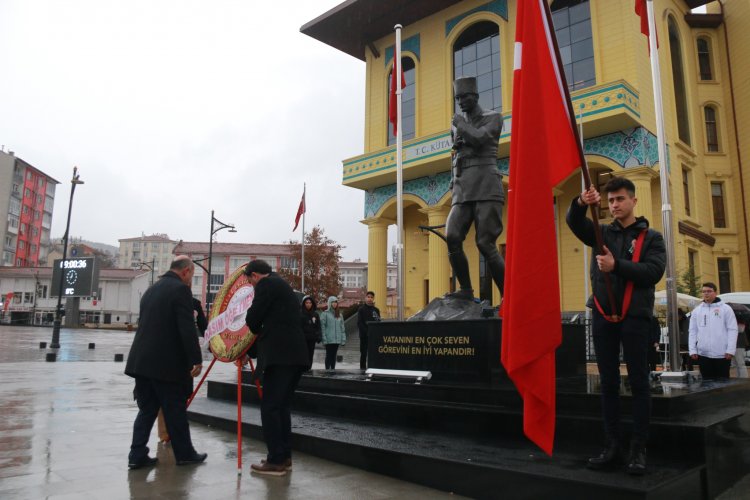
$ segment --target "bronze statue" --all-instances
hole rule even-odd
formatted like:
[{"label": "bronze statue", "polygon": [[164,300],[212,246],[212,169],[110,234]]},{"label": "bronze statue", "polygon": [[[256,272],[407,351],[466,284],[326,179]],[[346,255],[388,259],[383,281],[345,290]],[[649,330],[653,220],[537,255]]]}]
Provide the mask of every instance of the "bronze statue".
[{"label": "bronze statue", "polygon": [[482,109],[478,103],[477,80],[473,77],[465,77],[454,80],[454,94],[462,113],[456,113],[453,118],[451,132],[453,142],[451,187],[452,191],[452,205],[446,224],[446,236],[451,266],[461,288],[449,296],[470,300],[474,297],[467,258],[463,250],[463,242],[473,222],[476,232],[476,244],[488,264],[492,278],[502,294],[504,279],[504,261],[495,243],[502,232],[502,214],[505,198],[501,175],[497,167],[497,149],[502,126],[502,117],[498,112]]}]

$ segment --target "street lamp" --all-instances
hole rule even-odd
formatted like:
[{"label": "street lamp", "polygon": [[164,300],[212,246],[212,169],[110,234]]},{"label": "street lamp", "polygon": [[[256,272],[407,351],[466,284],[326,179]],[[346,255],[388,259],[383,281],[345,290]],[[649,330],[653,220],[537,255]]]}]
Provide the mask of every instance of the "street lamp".
[{"label": "street lamp", "polygon": [[[71,182],[71,190],[69,204],[66,227],[63,239],[63,247],[62,260],[65,262],[67,250],[71,215],[73,199],[76,185],[85,183],[80,178],[77,167],[74,167]],[[59,340],[62,312],[63,279],[61,274],[58,291],[58,297],[55,318],[53,325],[53,333],[50,348],[60,348]]]},{"label": "street lamp", "polygon": [[[235,233],[237,232],[233,224],[227,224],[220,221],[214,217],[214,209],[211,212],[211,229],[209,242],[208,265],[208,273],[206,289],[206,317],[210,319],[210,310],[213,298],[210,291],[211,285],[212,253],[213,235],[221,230],[229,228],[229,233]],[[218,227],[214,227],[216,223]]]},{"label": "street lamp", "polygon": [[139,261],[133,263],[133,268],[142,269],[143,266],[147,267],[151,272],[150,281],[150,285],[153,285],[154,281],[155,259],[152,259],[152,261],[145,262]]}]

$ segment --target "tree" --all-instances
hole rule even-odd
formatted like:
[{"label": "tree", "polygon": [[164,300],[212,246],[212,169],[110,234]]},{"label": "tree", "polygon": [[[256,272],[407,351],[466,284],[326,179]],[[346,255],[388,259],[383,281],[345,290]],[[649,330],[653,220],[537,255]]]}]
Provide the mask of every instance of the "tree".
[{"label": "tree", "polygon": [[[316,225],[311,231],[304,236],[305,246],[305,260],[304,264],[305,282],[305,289],[301,291],[301,276],[298,270],[283,268],[279,270],[279,274],[291,284],[293,288],[313,297],[318,304],[325,304],[328,297],[332,295],[337,295],[341,289],[341,280],[339,270],[340,252],[344,247],[326,236],[323,229]],[[297,241],[288,242],[292,246],[291,261],[296,262],[298,268],[301,261],[301,244]]]},{"label": "tree", "polygon": [[692,266],[679,275],[676,284],[676,288],[677,292],[687,294],[699,298],[702,287],[700,276],[696,276],[694,269]]}]

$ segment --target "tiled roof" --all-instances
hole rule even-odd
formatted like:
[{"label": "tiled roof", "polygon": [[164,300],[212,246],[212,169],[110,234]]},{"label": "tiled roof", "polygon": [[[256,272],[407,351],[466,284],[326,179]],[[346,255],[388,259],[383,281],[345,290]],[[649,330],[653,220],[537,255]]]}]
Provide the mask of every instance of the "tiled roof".
[{"label": "tiled roof", "polygon": [[153,234],[153,235],[128,238],[119,239],[118,241],[121,242],[141,241],[156,242],[169,242],[176,243],[176,241],[169,238],[168,235],[160,234]]}]

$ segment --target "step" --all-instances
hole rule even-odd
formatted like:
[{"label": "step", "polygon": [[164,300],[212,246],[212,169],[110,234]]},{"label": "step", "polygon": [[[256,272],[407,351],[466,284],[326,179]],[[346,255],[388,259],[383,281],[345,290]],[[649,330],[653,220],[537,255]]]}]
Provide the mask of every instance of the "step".
[{"label": "step", "polygon": [[[474,498],[526,499],[531,498],[592,498],[606,495],[607,500],[674,498],[686,499],[703,498],[704,466],[694,460],[666,458],[655,452],[649,454],[650,473],[642,477],[631,477],[620,471],[605,473],[585,469],[585,457],[597,451],[570,443],[557,448],[550,458],[520,435],[499,437],[470,437],[456,433],[417,429],[381,423],[366,423],[358,420],[294,411],[292,445],[295,450],[385,475]],[[213,399],[201,398],[195,400],[188,411],[190,420],[236,432],[237,403]],[[261,439],[259,411],[256,405],[243,406],[243,433]]]}]

